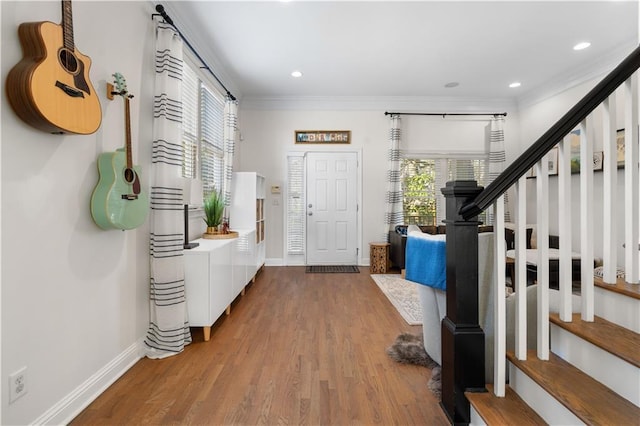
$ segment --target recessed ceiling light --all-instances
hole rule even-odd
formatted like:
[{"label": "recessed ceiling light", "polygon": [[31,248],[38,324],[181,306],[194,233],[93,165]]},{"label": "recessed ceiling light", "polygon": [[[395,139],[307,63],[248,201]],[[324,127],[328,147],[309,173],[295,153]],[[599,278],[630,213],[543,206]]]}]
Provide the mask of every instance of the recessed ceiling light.
[{"label": "recessed ceiling light", "polygon": [[519,82],[514,82],[508,85],[510,86],[508,87],[512,88],[516,88],[521,86],[521,83]]},{"label": "recessed ceiling light", "polygon": [[295,78],[299,78],[302,77],[303,73],[300,71],[296,70],[291,73],[291,76]]},{"label": "recessed ceiling light", "polygon": [[459,86],[460,83],[458,82],[450,82],[446,84],[443,86],[446,88],[453,88]]},{"label": "recessed ceiling light", "polygon": [[577,44],[573,47],[573,50],[579,51],[587,48],[592,44],[588,42],[582,42]]}]

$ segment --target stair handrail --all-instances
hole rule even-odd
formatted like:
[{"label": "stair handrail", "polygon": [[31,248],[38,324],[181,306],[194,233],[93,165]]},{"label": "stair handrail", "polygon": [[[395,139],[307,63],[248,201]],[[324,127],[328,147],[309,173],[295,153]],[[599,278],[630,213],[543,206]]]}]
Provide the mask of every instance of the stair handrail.
[{"label": "stair handrail", "polygon": [[637,70],[640,68],[640,46],[638,46],[615,68],[599,83],[525,151],[479,194],[471,201],[460,208],[459,214],[467,220],[479,214],[490,206],[550,151],[562,138],[568,134]]}]

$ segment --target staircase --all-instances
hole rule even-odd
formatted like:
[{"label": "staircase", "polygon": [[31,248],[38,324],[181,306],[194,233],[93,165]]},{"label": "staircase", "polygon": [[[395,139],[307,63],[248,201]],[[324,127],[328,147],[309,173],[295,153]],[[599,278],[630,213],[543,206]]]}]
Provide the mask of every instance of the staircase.
[{"label": "staircase", "polygon": [[[483,393],[465,392],[471,404],[471,424],[501,425],[506,424],[545,424],[640,425],[640,335],[623,325],[617,324],[608,319],[596,316],[594,322],[583,322],[579,314],[574,314],[572,322],[561,321],[558,314],[551,314],[551,354],[548,360],[540,360],[534,351],[528,351],[526,360],[519,360],[512,351],[507,353],[509,364],[509,383],[505,397],[498,397],[491,391]],[[605,292],[616,292],[636,306],[634,312],[640,312],[640,286],[633,287],[621,281],[616,287],[599,282],[595,284]],[[619,293],[619,287],[627,290]]]},{"label": "staircase", "polygon": [[[640,425],[640,212],[638,74],[640,51],[639,47],[486,188],[482,188],[469,181],[448,182],[443,192],[447,198],[447,315],[443,321],[442,406],[453,424],[547,424]],[[505,271],[504,222],[504,193],[509,190],[515,193],[516,253],[516,294],[515,350],[506,351],[505,275],[496,273],[494,350],[496,361],[484,359],[484,333],[474,319],[477,314],[477,263],[467,261],[477,256],[477,235],[470,231],[477,223],[477,215],[487,209],[494,209],[496,271]],[[535,219],[538,232],[537,344],[535,349],[527,348],[526,333],[526,223],[527,184],[525,175],[532,166],[536,171],[535,196],[537,213]],[[559,265],[559,313],[549,313],[549,193],[550,185],[557,185],[559,208],[557,213],[560,248]],[[578,128],[580,137],[579,211],[571,211],[572,187],[569,133]],[[594,203],[593,139],[602,140],[605,162],[602,176],[604,199]],[[579,251],[581,259],[580,314],[572,305],[571,251]],[[624,122],[626,148],[623,179],[617,179],[616,132],[620,121]],[[594,236],[597,231],[603,235],[603,247],[599,247],[604,269],[603,279],[594,278]],[[549,183],[547,153],[558,146],[558,178]],[[579,248],[572,247],[571,222],[577,216],[580,221]],[[494,362],[494,376],[490,385],[478,370],[486,362]],[[621,222],[619,212],[623,212],[624,242],[616,239],[616,221]],[[603,208],[603,223],[595,224],[593,211]],[[617,265],[624,265],[625,277],[616,277]],[[621,120],[617,120],[616,107],[624,104]],[[618,259],[617,248],[624,244],[624,259]],[[623,188],[623,200],[615,199],[619,188]]]}]

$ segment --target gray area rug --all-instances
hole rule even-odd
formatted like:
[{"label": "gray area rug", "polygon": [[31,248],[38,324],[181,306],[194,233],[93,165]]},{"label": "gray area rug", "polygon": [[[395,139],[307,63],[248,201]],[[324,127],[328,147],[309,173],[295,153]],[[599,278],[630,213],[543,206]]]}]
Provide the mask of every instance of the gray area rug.
[{"label": "gray area rug", "polygon": [[397,337],[395,341],[386,351],[389,356],[396,361],[402,363],[423,366],[431,369],[431,377],[427,385],[430,390],[439,398],[441,398],[441,368],[434,360],[429,357],[424,348],[423,339],[423,335],[416,335],[408,333],[402,333]]},{"label": "gray area rug", "polygon": [[371,277],[388,299],[409,325],[422,325],[422,313],[421,306],[417,290],[416,284],[404,279],[398,274],[372,274]]},{"label": "gray area rug", "polygon": [[306,267],[306,273],[359,273],[359,267],[352,265],[312,265]]}]

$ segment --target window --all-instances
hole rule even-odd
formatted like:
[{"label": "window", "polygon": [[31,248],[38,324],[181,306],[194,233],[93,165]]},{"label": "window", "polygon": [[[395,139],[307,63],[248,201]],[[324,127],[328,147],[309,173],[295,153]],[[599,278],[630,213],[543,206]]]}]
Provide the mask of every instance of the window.
[{"label": "window", "polygon": [[195,71],[196,67],[185,60],[183,75],[182,95],[183,111],[182,138],[183,156],[182,177],[194,179],[199,175],[202,181],[204,197],[208,196],[213,190],[222,191],[224,166],[224,135],[223,131],[224,119],[224,96]]},{"label": "window", "polygon": [[[453,154],[448,156],[434,155],[435,158],[413,156],[407,153],[401,163],[401,176],[402,182],[404,223],[420,225],[440,225],[446,216],[445,205],[445,200],[440,189],[445,186],[447,181],[458,180],[476,180],[479,185],[484,185],[487,178],[488,167],[486,154],[459,155]],[[484,213],[480,216],[479,221],[487,222]]]},{"label": "window", "polygon": [[429,225],[436,225],[436,193],[435,182],[436,172],[434,160],[416,159],[404,158],[401,163],[401,168],[402,184],[404,224]]},{"label": "window", "polygon": [[215,190],[219,192],[223,190],[224,152],[224,136],[223,131],[224,109],[224,101],[216,97],[213,92],[203,85],[201,88],[201,109],[200,113],[201,121],[201,137],[200,142],[201,164],[201,176],[205,197]]},{"label": "window", "polygon": [[304,233],[305,217],[304,194],[304,157],[301,155],[289,155],[287,159],[287,253],[290,255],[299,255],[304,254],[305,246]]}]

